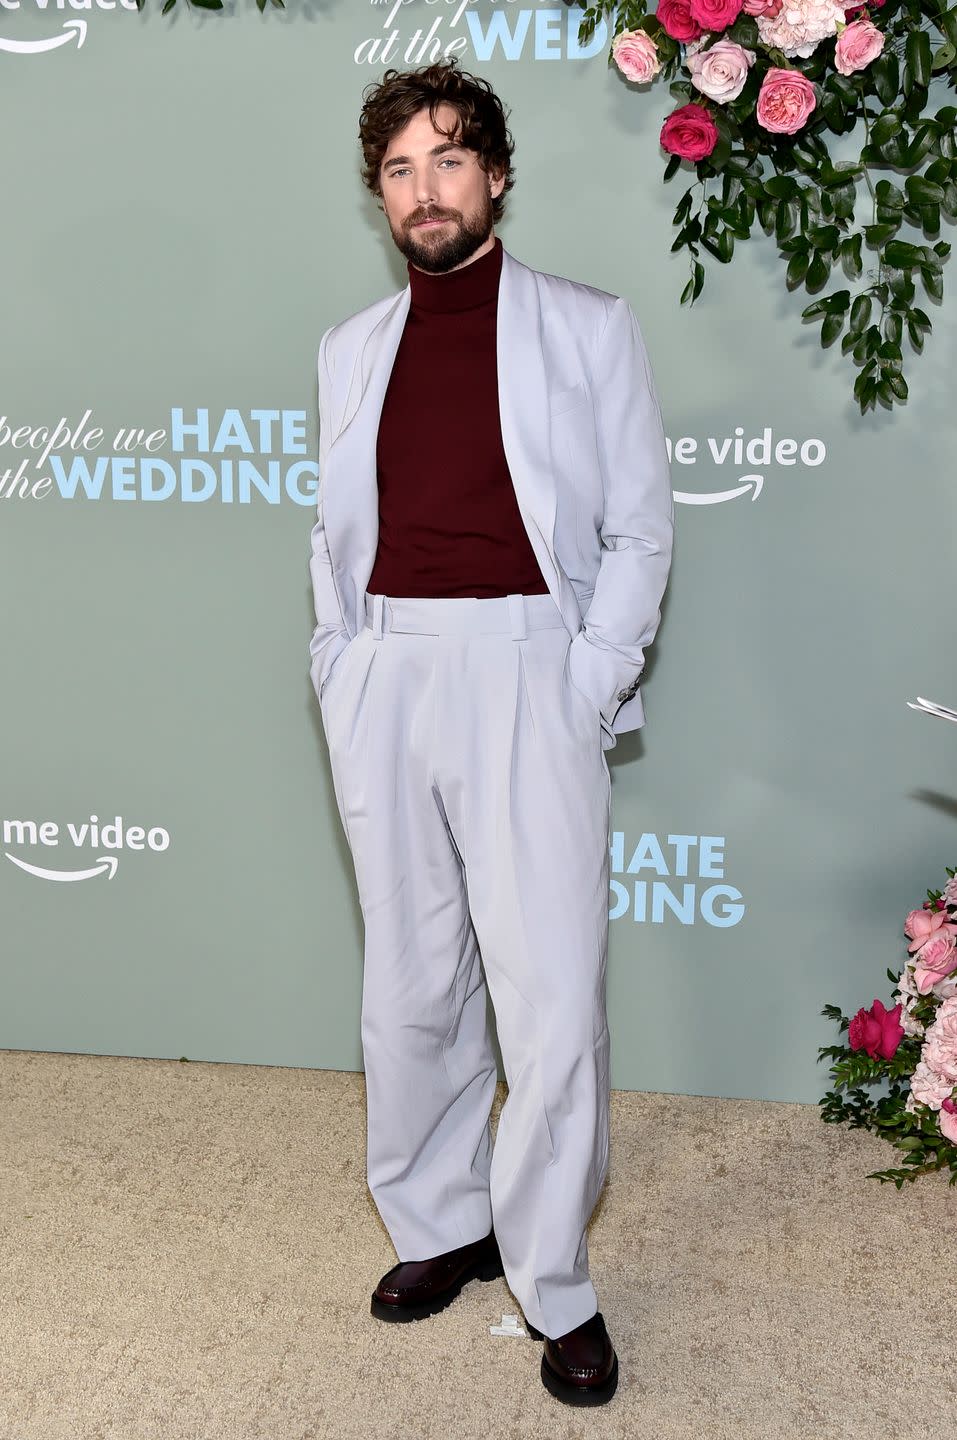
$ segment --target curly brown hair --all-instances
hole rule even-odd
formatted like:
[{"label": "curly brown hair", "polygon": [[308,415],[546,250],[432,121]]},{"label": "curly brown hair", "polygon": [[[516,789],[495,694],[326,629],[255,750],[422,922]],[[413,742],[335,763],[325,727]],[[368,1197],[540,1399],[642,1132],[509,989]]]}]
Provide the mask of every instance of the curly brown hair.
[{"label": "curly brown hair", "polygon": [[[362,181],[372,194],[381,199],[380,168],[390,141],[421,109],[428,107],[432,125],[449,139],[457,136],[459,144],[477,153],[480,166],[486,173],[506,176],[502,192],[491,200],[493,223],[500,222],[505,210],[505,196],[515,182],[510,158],[515,148],[507,127],[504,108],[489,82],[459,69],[455,55],[413,71],[387,70],[380,82],[364,90],[359,123],[359,137],[363,154]],[[458,120],[446,131],[436,124],[435,109],[446,102],[458,112]]]}]

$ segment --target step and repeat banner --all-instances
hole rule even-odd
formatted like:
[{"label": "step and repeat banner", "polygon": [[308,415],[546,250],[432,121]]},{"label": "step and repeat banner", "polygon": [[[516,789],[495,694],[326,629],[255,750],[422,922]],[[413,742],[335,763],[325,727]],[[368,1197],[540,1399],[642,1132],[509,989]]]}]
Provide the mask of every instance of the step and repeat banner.
[{"label": "step and repeat banner", "polygon": [[643,685],[648,724],[608,752],[612,781],[609,996],[616,1087],[811,1102],[827,1088],[816,1047],[835,1038],[821,1005],[869,1005],[903,955],[902,918],[957,859],[957,732],[905,707],[916,694],[957,703],[953,650],[953,379],[957,364],[954,317],[925,299],[936,326],[923,355],[910,359],[908,405],[862,418],[850,397],[851,365],[798,322],[807,294],[787,294],[773,242],[757,235],[727,268],[714,263],[694,310],[678,306],[689,260],[669,252],[681,176],[665,186],[657,132],[674,102],[609,70],[607,26],[579,46],[580,9],[525,0],[287,0],[286,10],[239,0],[220,14],[123,0],[0,0],[0,105],[4,264],[0,385],[0,559],[2,566],[0,812],[0,1047],[360,1069],[361,918],[307,663],[313,622],[308,560],[317,489],[316,347],[324,328],[405,285],[408,271],[359,175],[358,117],[364,85],[448,54],[491,82],[508,109],[517,180],[498,234],[518,260],[629,297],[651,354],[673,461],[677,537],[671,583]]}]

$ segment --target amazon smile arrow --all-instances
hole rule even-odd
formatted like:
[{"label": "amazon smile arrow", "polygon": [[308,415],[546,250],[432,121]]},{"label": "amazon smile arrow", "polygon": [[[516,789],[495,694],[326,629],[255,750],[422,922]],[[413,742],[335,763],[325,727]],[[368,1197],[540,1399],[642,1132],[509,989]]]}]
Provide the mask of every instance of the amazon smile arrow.
[{"label": "amazon smile arrow", "polygon": [[32,41],[22,41],[0,36],[0,50],[18,54],[35,54],[51,51],[71,42],[76,37],[77,49],[81,48],[86,37],[87,22],[83,20],[70,20],[63,23],[63,29],[65,33],[42,40]]},{"label": "amazon smile arrow", "polygon": [[94,868],[78,871],[69,871],[63,872],[32,865],[5,851],[7,859],[28,873],[38,877],[59,881],[77,881],[102,875],[109,871],[109,879],[114,878],[119,860],[114,856],[101,856],[98,863]]}]

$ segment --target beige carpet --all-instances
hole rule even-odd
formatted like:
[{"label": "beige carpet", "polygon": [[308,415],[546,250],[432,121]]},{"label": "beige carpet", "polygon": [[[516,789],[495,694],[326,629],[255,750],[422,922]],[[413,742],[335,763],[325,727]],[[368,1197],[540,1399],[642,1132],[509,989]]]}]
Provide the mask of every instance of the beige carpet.
[{"label": "beige carpet", "polygon": [[898,1191],[862,1177],[891,1162],[891,1152],[870,1135],[824,1126],[815,1107],[619,1092],[613,1096],[611,1176],[591,1229],[592,1272],[622,1368],[618,1395],[601,1410],[573,1410],[552,1399],[539,1382],[540,1344],[487,1333],[503,1312],[519,1309],[503,1281],[470,1285],[444,1314],[410,1326],[386,1326],[369,1317],[368,1294],[395,1256],[363,1182],[364,1101],[362,1076],[311,1070],[0,1051],[0,1437],[4,1440],[393,1440],[576,1440],[580,1437],[675,1440],[865,1437],[869,1440],[954,1440],[957,1410],[957,1191],[938,1175]]}]

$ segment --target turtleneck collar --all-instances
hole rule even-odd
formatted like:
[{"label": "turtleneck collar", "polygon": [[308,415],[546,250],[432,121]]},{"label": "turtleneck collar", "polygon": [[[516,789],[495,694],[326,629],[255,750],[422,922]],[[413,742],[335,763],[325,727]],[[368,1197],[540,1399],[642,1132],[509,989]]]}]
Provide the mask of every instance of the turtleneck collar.
[{"label": "turtleneck collar", "polygon": [[497,296],[502,265],[502,241],[495,235],[492,248],[478,258],[459,269],[440,274],[426,273],[407,261],[411,290],[411,309],[435,312],[449,312],[466,310],[488,302]]}]

